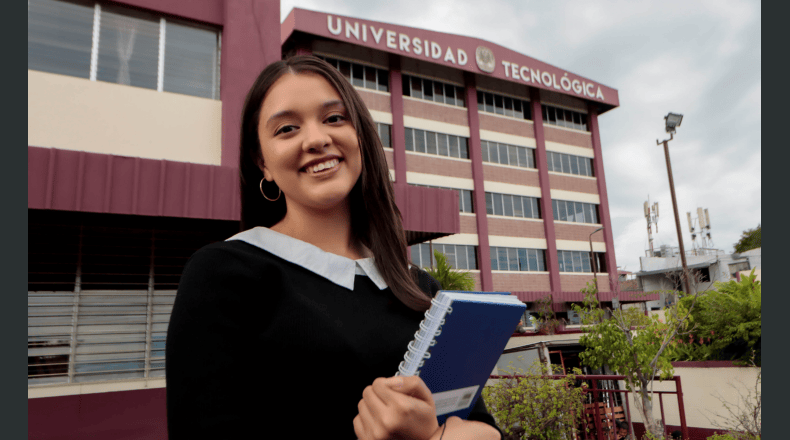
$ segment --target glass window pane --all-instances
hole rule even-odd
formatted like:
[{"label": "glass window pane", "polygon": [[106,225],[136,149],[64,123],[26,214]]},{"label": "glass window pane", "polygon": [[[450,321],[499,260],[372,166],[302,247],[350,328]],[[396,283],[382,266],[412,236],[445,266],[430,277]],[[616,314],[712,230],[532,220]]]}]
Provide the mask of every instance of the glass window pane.
[{"label": "glass window pane", "polygon": [[549,123],[553,125],[557,125],[557,120],[556,115],[555,108],[551,107],[547,107],[547,119]]},{"label": "glass window pane", "polygon": [[347,80],[351,81],[351,63],[347,62],[348,61],[339,60],[339,69],[341,73]]},{"label": "glass window pane", "polygon": [[513,99],[514,111],[514,117],[518,118],[519,119],[524,119],[524,117],[522,105],[522,101],[517,99]]},{"label": "glass window pane", "polygon": [[491,113],[495,113],[494,106],[494,98],[493,94],[489,93],[485,93],[485,111]]},{"label": "glass window pane", "polygon": [[511,195],[502,195],[503,201],[504,215],[512,217],[513,215],[513,205],[512,207],[513,201],[513,196]]},{"label": "glass window pane", "polygon": [[453,135],[448,135],[449,149],[449,156],[452,157],[460,157],[460,151],[458,143],[458,137]]},{"label": "glass window pane", "polygon": [[508,145],[509,164],[513,166],[517,166],[519,165],[519,161],[518,154],[519,147],[513,146],[514,145]]},{"label": "glass window pane", "polygon": [[447,262],[452,268],[456,268],[455,247],[454,245],[444,245],[444,247],[443,252],[446,257]]},{"label": "glass window pane", "polygon": [[548,171],[554,171],[553,152],[549,151],[548,150],[546,155],[547,159],[547,167]]},{"label": "glass window pane", "polygon": [[485,162],[489,162],[489,154],[488,141],[481,140],[481,149],[482,161]]},{"label": "glass window pane", "polygon": [[467,159],[469,158],[468,138],[463,137],[459,137],[459,142],[460,158]]},{"label": "glass window pane", "polygon": [[378,90],[381,91],[388,92],[389,90],[388,83],[389,85],[388,71],[382,69],[378,69],[377,73],[378,77]]},{"label": "glass window pane", "polygon": [[499,270],[498,267],[498,248],[496,247],[491,247],[490,250],[491,270]]},{"label": "glass window pane", "polygon": [[567,221],[568,219],[566,208],[566,202],[564,201],[557,201],[558,210],[559,214],[559,220],[562,221]]},{"label": "glass window pane", "polygon": [[493,207],[493,201],[492,194],[488,192],[485,193],[486,205],[486,210],[487,214],[493,215],[494,214]]},{"label": "glass window pane", "polygon": [[542,218],[541,214],[541,210],[539,202],[539,198],[530,198],[532,204],[533,214],[533,218],[539,219]]},{"label": "glass window pane", "polygon": [[381,139],[383,147],[387,148],[391,148],[391,142],[390,125],[386,124],[379,124],[379,135]]},{"label": "glass window pane", "polygon": [[402,75],[402,92],[403,96],[411,96],[411,88],[410,84],[411,78],[407,75]]},{"label": "glass window pane", "polygon": [[587,122],[587,116],[586,114],[582,114],[581,117],[582,130],[588,131]]},{"label": "glass window pane", "polygon": [[523,212],[523,205],[522,201],[523,197],[519,196],[513,196],[513,215],[516,217],[524,217]]},{"label": "glass window pane", "polygon": [[97,80],[157,90],[159,41],[160,25],[159,20],[149,14],[135,13],[138,17],[110,12],[103,8],[100,27],[98,63],[97,68]]},{"label": "glass window pane", "polygon": [[542,107],[543,120],[544,122],[548,122],[548,108],[544,105],[540,106]]},{"label": "glass window pane", "polygon": [[463,190],[462,193],[463,193],[464,205],[464,212],[466,212],[473,213],[474,211],[472,195],[472,191],[468,190]]},{"label": "glass window pane", "polygon": [[432,81],[427,79],[423,79],[423,86],[422,90],[423,90],[424,99],[432,101],[434,100],[433,95],[433,83]]},{"label": "glass window pane", "polygon": [[552,154],[554,158],[554,171],[557,172],[563,172],[562,163],[562,159],[563,155],[559,153],[552,153]]},{"label": "glass window pane", "polygon": [[418,244],[410,246],[411,254],[411,262],[412,264],[417,266],[421,266],[420,261],[420,245]]},{"label": "glass window pane", "polygon": [[591,265],[590,256],[589,252],[585,252],[581,254],[582,266],[582,271],[588,273],[592,272]]},{"label": "glass window pane", "polygon": [[538,262],[538,271],[546,271],[545,260],[545,251],[543,250],[536,250]]},{"label": "glass window pane", "polygon": [[518,249],[519,270],[522,271],[527,271],[529,270],[529,266],[527,256],[527,249],[521,248]]},{"label": "glass window pane", "polygon": [[499,160],[501,164],[509,165],[510,164],[509,159],[508,149],[508,145],[504,144],[499,144]]},{"label": "glass window pane", "polygon": [[591,208],[592,208],[592,204],[588,204],[584,203],[586,204],[582,204],[584,213],[585,223],[596,223],[592,220],[594,220]]},{"label": "glass window pane", "polygon": [[425,137],[426,133],[424,130],[414,129],[415,139],[415,151],[422,153],[425,153],[426,151]]},{"label": "glass window pane", "polygon": [[521,167],[529,167],[529,162],[527,158],[527,148],[520,147],[516,147],[516,150],[518,158],[518,165]]},{"label": "glass window pane", "polygon": [[86,79],[90,77],[90,70],[92,39],[92,30],[94,15],[94,7],[57,1],[35,1],[28,3],[28,69],[78,77]]},{"label": "glass window pane", "polygon": [[504,97],[504,112],[505,116],[509,116],[512,117],[513,115],[513,102],[512,98],[508,97]]},{"label": "glass window pane", "polygon": [[440,133],[437,134],[438,148],[438,154],[444,156],[449,156],[448,139],[448,135]]},{"label": "glass window pane", "polygon": [[585,222],[584,207],[585,204],[577,202],[575,204],[575,221],[581,223]]},{"label": "glass window pane", "polygon": [[497,215],[503,215],[503,207],[502,194],[499,194],[495,193],[494,195],[493,193],[494,209],[494,214]]},{"label": "glass window pane", "polygon": [[444,84],[445,98],[445,103],[450,105],[454,105],[456,104],[455,95],[455,86],[448,84]]},{"label": "glass window pane", "polygon": [[466,246],[456,245],[455,247],[456,269],[469,270],[468,263],[468,256]]},{"label": "glass window pane", "polygon": [[573,252],[573,271],[576,272],[582,272],[583,270],[582,263],[581,252]]},{"label": "glass window pane", "polygon": [[594,168],[593,159],[587,159],[588,165],[588,170],[589,174],[588,175],[592,177],[595,176],[595,172]]},{"label": "glass window pane", "polygon": [[569,110],[564,110],[564,114],[565,126],[569,128],[573,128],[573,119],[572,112]]},{"label": "glass window pane", "polygon": [[600,219],[598,213],[598,205],[592,204],[590,204],[591,210],[591,218],[593,219],[593,223],[599,224],[600,223]]},{"label": "glass window pane", "polygon": [[374,67],[368,66],[362,66],[364,71],[364,87],[370,89],[377,90],[376,70]]},{"label": "glass window pane", "polygon": [[522,197],[523,217],[528,218],[534,218],[534,216],[531,205],[530,198],[526,197]]},{"label": "glass window pane", "polygon": [[575,206],[576,202],[571,201],[567,201],[566,203],[565,201],[567,212],[567,221],[571,222],[575,222],[576,221],[575,216]]},{"label": "glass window pane", "polygon": [[489,142],[489,154],[490,162],[495,163],[500,163],[499,160],[499,153],[498,144],[494,142]]},{"label": "glass window pane", "polygon": [[508,252],[509,270],[512,271],[518,271],[519,269],[518,256],[518,250],[515,248],[508,248]]},{"label": "glass window pane", "polygon": [[422,87],[422,80],[419,78],[412,77],[411,80],[411,96],[413,97],[422,99],[423,98]]},{"label": "glass window pane", "polygon": [[577,156],[570,156],[571,173],[577,175],[581,174],[580,173],[578,165]]},{"label": "glass window pane", "polygon": [[562,256],[566,253],[563,251],[558,250],[557,253],[557,264],[559,267],[559,271],[561,272],[565,272],[565,260]]},{"label": "glass window pane", "polygon": [[484,97],[483,92],[479,91],[477,91],[477,95],[478,111],[484,111],[485,106],[484,105]]},{"label": "glass window pane", "polygon": [[437,142],[436,137],[437,133],[433,132],[426,131],[425,134],[426,134],[427,142],[426,153],[431,154],[437,154]]},{"label": "glass window pane", "polygon": [[444,86],[442,83],[434,81],[433,84],[433,100],[437,102],[444,102]]},{"label": "glass window pane", "polygon": [[500,95],[494,95],[494,101],[495,113],[497,114],[504,115],[504,108],[503,97]]},{"label": "glass window pane", "polygon": [[535,155],[535,149],[531,148],[526,148],[527,155],[528,161],[528,167],[531,168],[536,168]]},{"label": "glass window pane", "polygon": [[564,267],[566,272],[573,272],[573,259],[572,252],[568,251],[564,251],[563,255],[564,263]]},{"label": "glass window pane", "polygon": [[496,249],[498,249],[498,258],[499,270],[509,270],[508,259],[508,255],[507,248],[503,248],[501,247]]},{"label": "glass window pane", "polygon": [[468,259],[469,269],[478,269],[477,258],[477,247],[475,246],[467,246],[467,255]]},{"label": "glass window pane", "polygon": [[455,104],[460,107],[465,107],[465,88],[456,86],[456,90],[455,97],[456,101]]},{"label": "glass window pane", "polygon": [[429,244],[427,243],[422,243],[420,244],[421,250],[421,263],[423,267],[430,267],[431,261],[431,257],[430,253]]},{"label": "glass window pane", "polygon": [[537,254],[536,250],[532,249],[527,249],[528,256],[529,262],[529,266],[528,266],[530,271],[536,271],[540,270],[538,264]]},{"label": "glass window pane", "polygon": [[405,149],[408,151],[414,151],[414,130],[410,128],[405,128]]},{"label": "glass window pane", "polygon": [[559,220],[559,209],[558,205],[559,205],[557,200],[552,200],[553,215],[554,220]]},{"label": "glass window pane", "polygon": [[352,77],[352,85],[360,87],[364,87],[364,69],[362,65],[351,63]]},{"label": "glass window pane", "polygon": [[578,166],[579,170],[579,175],[583,176],[587,176],[588,175],[587,164],[587,158],[581,157],[577,157]]},{"label": "glass window pane", "polygon": [[566,154],[562,154],[562,158],[563,170],[564,173],[571,173],[570,156]]}]

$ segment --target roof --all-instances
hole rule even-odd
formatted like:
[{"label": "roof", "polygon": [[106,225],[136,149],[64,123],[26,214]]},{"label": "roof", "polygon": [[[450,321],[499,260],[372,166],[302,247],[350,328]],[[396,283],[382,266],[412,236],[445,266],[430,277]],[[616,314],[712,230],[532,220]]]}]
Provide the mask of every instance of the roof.
[{"label": "roof", "polygon": [[[644,276],[660,274],[670,272],[679,272],[683,270],[681,266],[674,266],[672,267],[650,271],[644,271],[636,272],[636,276]],[[710,261],[688,265],[687,264],[688,269],[692,269],[699,268],[708,267],[712,264],[716,263],[717,260],[712,260]]]}]

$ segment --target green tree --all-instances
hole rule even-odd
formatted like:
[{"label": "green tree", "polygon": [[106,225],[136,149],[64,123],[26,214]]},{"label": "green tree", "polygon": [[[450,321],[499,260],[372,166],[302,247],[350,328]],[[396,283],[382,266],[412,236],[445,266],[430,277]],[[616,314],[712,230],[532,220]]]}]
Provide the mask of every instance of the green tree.
[{"label": "green tree", "polygon": [[[636,406],[642,415],[648,435],[655,439],[663,438],[663,428],[660,421],[654,418],[652,401],[653,393],[653,380],[657,375],[662,379],[670,379],[673,375],[673,368],[670,362],[676,336],[687,333],[688,312],[683,316],[677,316],[677,308],[665,308],[666,315],[670,317],[666,323],[659,320],[658,315],[645,316],[643,312],[636,308],[608,311],[602,309],[597,299],[597,288],[591,281],[583,291],[585,295],[583,306],[574,305],[573,309],[580,315],[585,333],[579,341],[586,349],[579,356],[584,364],[594,368],[600,368],[605,364],[618,374],[625,376],[624,382],[627,389],[635,393]],[[693,300],[689,307],[695,306]]]},{"label": "green tree", "polygon": [[[761,367],[761,351],[760,347],[761,331],[761,284],[756,278],[752,269],[751,274],[742,278],[740,282],[734,280],[715,283],[713,289],[700,295],[689,317],[689,323],[693,325],[687,338],[676,338],[677,349],[673,355],[673,360],[735,360],[746,362],[753,358],[756,365]],[[690,308],[692,297],[682,297],[677,304],[681,314],[685,314]]]},{"label": "green tree", "polygon": [[743,252],[761,247],[761,226],[760,224],[755,228],[744,231],[741,237],[738,242],[734,244],[735,252],[738,253]]},{"label": "green tree", "polygon": [[475,282],[473,275],[467,271],[453,270],[452,266],[447,263],[446,256],[437,250],[434,250],[435,259],[437,264],[435,269],[424,269],[441,284],[442,290],[463,291],[470,291],[474,290]]},{"label": "green tree", "polygon": [[[494,385],[485,387],[481,395],[489,411],[505,434],[506,439],[546,440],[579,438],[578,431],[584,412],[583,402],[584,388],[575,386],[576,380],[575,376],[582,373],[579,369],[564,377],[558,378],[546,377],[552,374],[547,365],[543,364],[536,360],[526,373],[511,367],[509,373],[515,377],[498,379]],[[563,374],[555,364],[554,374]]]}]

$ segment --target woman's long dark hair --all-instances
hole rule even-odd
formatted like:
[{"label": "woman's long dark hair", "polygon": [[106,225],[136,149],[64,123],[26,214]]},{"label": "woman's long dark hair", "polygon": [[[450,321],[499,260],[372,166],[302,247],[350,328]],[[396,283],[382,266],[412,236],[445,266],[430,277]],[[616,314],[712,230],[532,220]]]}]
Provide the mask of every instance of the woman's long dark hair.
[{"label": "woman's long dark hair", "polygon": [[[240,150],[241,231],[257,226],[272,227],[286,215],[286,204],[283,196],[273,203],[262,198],[259,186],[263,174],[258,165],[261,155],[261,147],[258,132],[262,104],[269,89],[282,76],[287,73],[295,74],[310,73],[322,76],[337,90],[349,114],[351,122],[357,133],[362,159],[362,172],[350,193],[351,227],[353,236],[372,251],[378,270],[396,297],[408,307],[417,311],[426,311],[430,305],[430,299],[418,286],[409,270],[406,240],[399,211],[395,203],[394,192],[381,142],[374,122],[362,99],[353,87],[334,67],[314,56],[309,55],[293,57],[272,63],[263,70],[249,91],[243,108]],[[264,182],[264,190],[270,198],[277,197],[276,189]]]}]

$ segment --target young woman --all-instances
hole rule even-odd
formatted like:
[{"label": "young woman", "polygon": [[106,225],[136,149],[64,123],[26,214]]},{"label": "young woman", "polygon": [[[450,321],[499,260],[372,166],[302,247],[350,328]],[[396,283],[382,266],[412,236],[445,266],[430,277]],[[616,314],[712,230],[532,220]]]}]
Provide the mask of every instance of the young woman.
[{"label": "young woman", "polygon": [[371,117],[356,91],[333,67],[313,56],[298,56],[268,65],[252,86],[244,107],[241,133],[240,174],[242,202],[241,233],[225,241],[206,246],[194,254],[184,269],[171,317],[167,341],[167,405],[169,440],[200,438],[249,438],[251,432],[262,438],[455,439],[499,439],[502,435],[479,398],[468,421],[453,417],[439,427],[431,394],[419,377],[393,377],[438,287],[428,288],[430,277],[423,271],[409,270],[405,239],[382,146]]}]

